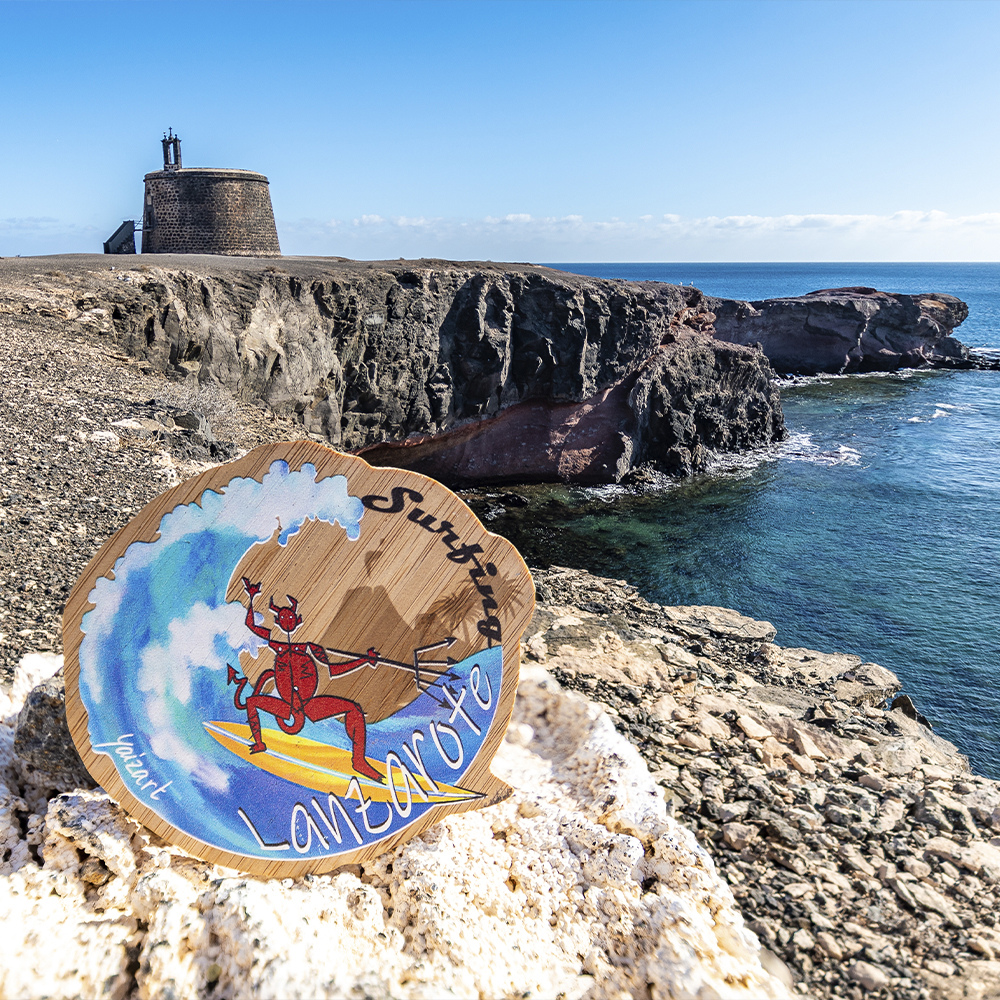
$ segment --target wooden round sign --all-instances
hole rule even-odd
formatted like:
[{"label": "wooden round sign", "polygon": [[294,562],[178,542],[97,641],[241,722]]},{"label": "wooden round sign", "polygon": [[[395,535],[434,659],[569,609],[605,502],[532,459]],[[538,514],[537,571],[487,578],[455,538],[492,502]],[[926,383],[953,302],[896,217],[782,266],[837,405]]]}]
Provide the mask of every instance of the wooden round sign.
[{"label": "wooden round sign", "polygon": [[511,792],[489,769],[509,722],[518,679],[519,640],[533,613],[534,593],[528,570],[511,543],[487,532],[461,500],[440,484],[414,472],[377,468],[307,440],[260,447],[236,462],[212,469],[160,495],[101,547],[70,595],[64,617],[66,696],[69,727],[86,766],[97,781],[146,827],[195,856],[265,876],[293,876],[366,860],[409,838],[445,815],[498,802]]}]

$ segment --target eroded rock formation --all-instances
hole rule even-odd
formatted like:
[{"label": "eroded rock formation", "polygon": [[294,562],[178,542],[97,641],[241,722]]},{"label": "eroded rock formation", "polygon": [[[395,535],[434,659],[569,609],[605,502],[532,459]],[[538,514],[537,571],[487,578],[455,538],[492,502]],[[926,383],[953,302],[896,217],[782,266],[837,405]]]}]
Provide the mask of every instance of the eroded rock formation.
[{"label": "eroded rock formation", "polygon": [[309,435],[374,462],[415,468],[452,484],[560,480],[582,483],[619,482],[644,465],[678,476],[702,470],[714,453],[744,450],[780,439],[785,431],[771,369],[786,373],[881,371],[925,365],[971,367],[978,363],[951,333],[968,315],[964,302],[944,294],[902,295],[861,288],[832,289],[803,296],[746,302],[710,297],[691,287],[595,279],[528,265],[461,264],[435,260],[365,263],[326,258],[286,258],[278,262],[175,256],[169,266],[125,257],[69,256],[36,260],[0,261],[0,311],[39,332],[68,321],[77,332],[107,336],[148,369],[200,385],[217,384],[240,402],[266,405],[277,417],[291,417]]},{"label": "eroded rock formation", "polygon": [[969,316],[966,303],[950,295],[931,293],[911,295],[887,293],[863,286],[819,291],[802,296],[746,302],[705,297],[714,317],[714,334],[717,339],[736,344],[758,344],[778,372],[805,374],[880,371],[926,366],[973,367],[967,348],[952,337],[953,330]]},{"label": "eroded rock formation", "polygon": [[536,616],[526,635],[528,657],[545,666],[561,683],[607,705],[619,731],[638,747],[681,822],[696,832],[731,886],[750,927],[787,963],[804,993],[825,1000],[983,1000],[1000,994],[1000,783],[971,773],[965,758],[923,723],[892,672],[852,655],[777,646],[773,626],[718,607],[660,607],[645,600],[629,585],[568,569],[533,570],[538,596]]}]

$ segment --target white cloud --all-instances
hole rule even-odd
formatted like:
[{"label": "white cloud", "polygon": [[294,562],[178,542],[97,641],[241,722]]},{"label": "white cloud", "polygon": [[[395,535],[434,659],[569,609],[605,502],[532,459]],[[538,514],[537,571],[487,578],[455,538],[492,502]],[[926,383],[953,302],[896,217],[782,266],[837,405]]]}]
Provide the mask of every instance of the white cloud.
[{"label": "white cloud", "polygon": [[96,226],[71,223],[52,217],[9,217],[0,219],[0,256],[27,256],[47,254],[83,252],[98,253],[102,252],[103,241],[111,235],[113,226],[106,231]]},{"label": "white cloud", "polygon": [[455,259],[641,261],[866,260],[1000,260],[1000,212],[958,216],[935,210],[906,210],[883,214],[837,214],[825,213],[684,217],[673,213],[625,218],[590,219],[577,214],[545,217],[522,213],[493,214],[478,219],[364,216],[368,224],[350,229],[337,219],[327,223],[310,220],[278,223],[283,249],[292,254],[337,254],[359,258],[440,257]]},{"label": "white cloud", "polygon": [[[278,220],[282,249],[288,255],[335,255],[366,259],[420,258],[563,261],[689,261],[1000,260],[1000,213],[953,215],[934,209],[905,209],[883,214],[793,213],[768,216],[749,214],[688,217],[673,213],[644,213],[632,218],[615,217],[597,218],[575,214],[544,216],[523,212],[498,213],[472,218],[367,213],[353,218]],[[98,251],[108,232],[51,218],[23,217],[0,219],[0,255]]]},{"label": "white cloud", "polygon": [[215,651],[215,642],[220,637],[235,651],[249,651],[253,657],[266,642],[246,628],[246,608],[236,601],[212,608],[203,602],[196,602],[184,617],[173,620],[169,627],[169,637],[165,643],[148,645],[142,652],[137,680],[139,689],[162,696],[170,692],[184,705],[191,699],[191,669],[223,670],[227,662]]},{"label": "white cloud", "polygon": [[169,709],[165,698],[151,698],[147,703],[148,717],[153,733],[150,739],[150,747],[153,753],[162,759],[177,762],[190,776],[198,779],[217,791],[228,791],[228,777],[225,771],[217,765],[207,762],[191,746],[187,739],[173,727]]}]

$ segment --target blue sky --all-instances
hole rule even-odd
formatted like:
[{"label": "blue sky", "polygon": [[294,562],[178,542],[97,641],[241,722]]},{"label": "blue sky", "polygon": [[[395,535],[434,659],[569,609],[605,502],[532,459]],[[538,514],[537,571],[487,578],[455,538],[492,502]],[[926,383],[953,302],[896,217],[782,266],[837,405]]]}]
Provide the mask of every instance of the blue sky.
[{"label": "blue sky", "polygon": [[185,165],[241,167],[268,174],[283,252],[373,259],[422,256],[529,261],[812,260],[1000,260],[1000,59],[1000,5],[993,2],[685,2],[325,3],[23,2],[0,1],[0,255],[96,251],[121,221],[141,214],[142,176],[162,164],[159,140],[167,126],[181,134]]}]

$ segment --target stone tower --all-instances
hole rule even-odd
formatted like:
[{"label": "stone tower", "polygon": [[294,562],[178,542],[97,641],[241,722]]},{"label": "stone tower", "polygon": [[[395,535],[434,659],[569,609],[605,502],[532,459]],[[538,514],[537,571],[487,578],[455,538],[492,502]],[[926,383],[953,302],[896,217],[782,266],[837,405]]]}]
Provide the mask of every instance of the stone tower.
[{"label": "stone tower", "polygon": [[280,251],[267,179],[264,175],[246,170],[182,167],[180,140],[171,130],[163,139],[163,170],[145,175],[145,195],[142,230],[141,253],[186,253],[260,257],[278,257]]}]

